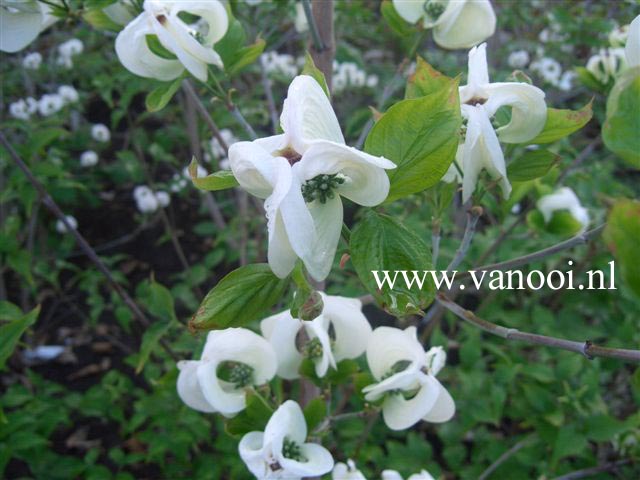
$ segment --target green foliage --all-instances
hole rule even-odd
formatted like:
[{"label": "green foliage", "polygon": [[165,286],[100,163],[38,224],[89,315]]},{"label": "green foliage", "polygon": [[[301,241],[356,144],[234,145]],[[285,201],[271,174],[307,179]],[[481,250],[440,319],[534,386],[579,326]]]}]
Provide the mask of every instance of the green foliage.
[{"label": "green foliage", "polygon": [[366,288],[386,311],[397,316],[403,316],[419,313],[434,299],[434,286],[431,277],[426,277],[422,288],[407,289],[401,279],[397,281],[393,288],[386,287],[380,291],[371,270],[378,270],[381,279],[385,270],[390,270],[392,277],[395,270],[407,270],[410,276],[413,269],[420,275],[426,270],[431,270],[430,249],[420,237],[393,218],[370,211],[353,230],[350,243],[351,258],[358,276]]},{"label": "green foliage", "polygon": [[189,174],[194,185],[201,190],[210,191],[214,191],[223,190],[237,186],[238,182],[231,171],[227,170],[222,170],[209,175],[205,177],[197,177],[198,163],[194,156],[189,166]]},{"label": "green foliage", "polygon": [[150,112],[156,112],[161,110],[168,104],[180,87],[182,82],[182,76],[171,82],[167,82],[157,87],[148,94],[145,101],[146,108]]},{"label": "green foliage", "polygon": [[461,122],[457,81],[453,80],[444,86],[423,97],[406,99],[395,104],[378,120],[366,140],[365,149],[370,154],[388,158],[396,164],[396,169],[387,171],[391,184],[387,202],[424,190],[436,184],[446,172],[454,158],[458,145]]},{"label": "green foliage", "polygon": [[188,324],[192,330],[207,330],[241,326],[247,325],[258,318],[279,301],[287,288],[288,284],[287,280],[280,279],[273,274],[268,264],[253,264],[238,268],[224,277],[206,296],[195,314]]},{"label": "green foliage", "polygon": [[607,148],[618,155],[632,166],[640,169],[640,120],[640,66],[625,72],[616,82],[607,100],[606,120],[602,129],[603,138]]},{"label": "green foliage", "polygon": [[545,176],[555,164],[559,162],[559,156],[547,150],[539,149],[541,150],[527,150],[519,157],[508,165],[507,170],[507,175],[510,181],[515,182],[520,182],[532,180]]},{"label": "green foliage", "polygon": [[447,90],[448,89],[457,88],[457,83],[452,79],[444,75],[435,69],[421,57],[417,56],[416,71],[409,77],[405,91],[405,98],[417,98]]},{"label": "green foliage", "polygon": [[592,107],[593,100],[577,111],[565,109],[548,108],[546,122],[544,127],[540,134],[528,142],[531,144],[541,144],[554,142],[563,138],[575,132],[585,126],[593,116]]},{"label": "green foliage", "polygon": [[252,431],[263,431],[267,423],[273,412],[273,410],[258,393],[254,392],[248,391],[246,397],[246,408],[241,412],[226,422],[225,430],[230,435],[236,437],[240,437],[245,434]]},{"label": "green foliage", "polygon": [[605,232],[605,238],[609,248],[617,260],[622,273],[622,277],[636,294],[640,296],[640,264],[638,261],[638,255],[637,244],[640,237],[640,202],[636,200],[619,200],[614,205],[609,215]]},{"label": "green foliage", "polygon": [[331,95],[323,72],[318,69],[315,64],[312,57],[308,51],[305,54],[305,62],[303,68],[301,72],[302,75],[308,75],[315,79],[316,81],[322,88],[328,97],[331,98]]},{"label": "green foliage", "polygon": [[228,75],[233,76],[237,74],[243,69],[254,62],[260,55],[263,51],[266,45],[265,40],[259,38],[251,45],[245,46],[247,39],[245,31],[241,23],[230,14],[230,20],[228,29],[226,34],[219,42],[215,44],[215,49],[222,59],[225,71]]},{"label": "green foliage", "polygon": [[582,224],[572,216],[570,212],[566,210],[555,211],[548,222],[545,222],[544,218],[541,212],[537,210],[533,210],[527,214],[527,224],[533,229],[542,232],[547,232],[560,237],[571,237],[578,233],[582,228]]},{"label": "green foliage", "polygon": [[401,36],[405,36],[413,34],[416,29],[409,25],[398,13],[390,0],[383,0],[380,7],[380,11],[388,24],[395,33]]},{"label": "green foliage", "polygon": [[10,356],[14,350],[20,338],[27,328],[29,328],[37,319],[40,312],[40,307],[36,307],[35,309],[19,318],[14,317],[15,312],[13,308],[5,305],[4,311],[10,313],[10,319],[7,315],[9,322],[0,326],[0,370],[4,370],[6,361]]}]

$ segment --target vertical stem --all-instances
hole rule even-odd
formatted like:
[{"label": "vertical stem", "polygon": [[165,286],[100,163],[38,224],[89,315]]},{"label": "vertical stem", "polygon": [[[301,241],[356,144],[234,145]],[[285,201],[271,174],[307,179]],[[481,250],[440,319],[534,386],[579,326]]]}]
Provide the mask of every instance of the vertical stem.
[{"label": "vertical stem", "polygon": [[334,25],[333,20],[334,0],[312,0],[312,10],[314,22],[310,22],[310,29],[314,23],[317,27],[321,45],[317,46],[312,42],[309,49],[315,64],[323,73],[326,79],[327,85],[331,92],[332,84],[333,63],[335,52]]}]

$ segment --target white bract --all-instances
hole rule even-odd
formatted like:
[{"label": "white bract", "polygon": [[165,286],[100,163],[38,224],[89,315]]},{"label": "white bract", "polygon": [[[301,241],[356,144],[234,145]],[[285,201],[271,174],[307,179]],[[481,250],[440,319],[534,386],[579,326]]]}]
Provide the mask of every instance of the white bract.
[{"label": "white bract", "polygon": [[244,328],[229,328],[224,330],[210,331],[200,361],[182,361],[178,363],[179,373],[177,384],[177,390],[180,397],[189,407],[202,412],[218,412],[227,417],[232,417],[246,407],[246,388],[263,385],[272,379],[276,372],[277,366],[276,356],[270,344],[256,333]]},{"label": "white bract", "polygon": [[341,462],[335,464],[332,473],[332,480],[366,480],[366,478],[357,468],[353,460],[349,459],[346,464]]},{"label": "white bract", "polygon": [[91,135],[94,140],[105,143],[110,141],[111,135],[110,131],[106,125],[102,124],[94,124],[91,129]]},{"label": "white bract", "polygon": [[98,154],[94,151],[90,150],[82,153],[80,159],[80,165],[85,168],[95,166],[98,162]]},{"label": "white bract", "polygon": [[508,57],[508,64],[511,68],[520,69],[525,67],[529,64],[530,58],[529,53],[525,50],[518,50],[510,53]]},{"label": "white bract", "polygon": [[[217,0],[185,1],[170,1],[144,0],[144,11],[121,31],[116,39],[115,48],[120,61],[128,70],[137,75],[166,81],[175,79],[182,74],[185,68],[195,77],[202,81],[207,81],[208,65],[215,65],[223,69],[222,59],[213,48],[214,44],[223,38],[227,30],[229,21],[225,7]],[[207,35],[201,35],[183,21],[178,15],[183,12],[198,16],[207,23]],[[149,45],[147,36],[156,36],[159,44],[176,58],[165,58],[152,50]]]},{"label": "white bract", "polygon": [[[63,221],[59,219],[57,219],[55,227],[57,232],[62,234],[67,233],[69,231],[67,227]],[[77,228],[78,224],[77,220],[73,216],[69,215],[65,215],[65,218],[67,222],[74,231]]]},{"label": "white bract", "polygon": [[26,55],[23,60],[22,64],[25,69],[34,70],[38,70],[41,64],[42,60],[42,55],[38,52],[33,52]]},{"label": "white bract", "polygon": [[585,231],[589,224],[589,215],[587,209],[583,207],[572,189],[566,187],[562,187],[553,193],[542,197],[538,200],[536,205],[538,209],[542,214],[546,224],[552,219],[554,212],[564,210],[568,211],[574,218],[577,221],[582,225],[581,232]]},{"label": "white bract", "polygon": [[415,326],[403,330],[390,327],[378,327],[372,333],[366,351],[367,361],[372,374],[378,382],[362,389],[367,401],[382,401],[382,412],[385,423],[391,430],[402,430],[412,426],[421,420],[437,423],[448,421],[455,414],[455,404],[449,393],[435,377],[444,365],[447,356],[441,347],[433,347],[426,353],[417,338]]},{"label": "white bract", "polygon": [[452,49],[469,48],[478,44],[494,34],[496,26],[496,16],[489,0],[393,0],[393,4],[397,12],[403,19],[412,24],[422,21],[424,28],[433,28],[433,36],[436,43],[442,47]]},{"label": "white bract", "polygon": [[[397,471],[393,470],[383,470],[381,477],[382,480],[403,480],[403,477]],[[407,480],[434,480],[433,476],[429,474],[426,470],[421,470],[421,472],[410,475]]]},{"label": "white bract", "polygon": [[557,85],[560,80],[562,73],[562,67],[559,62],[552,58],[548,57],[543,57],[531,63],[530,68],[541,76],[544,81],[553,85]]},{"label": "white bract", "polygon": [[608,39],[611,47],[617,48],[620,47],[624,47],[627,41],[629,30],[629,25],[622,25],[624,26],[615,27],[609,34]]},{"label": "white bract", "polygon": [[58,88],[58,93],[63,99],[67,103],[76,103],[79,99],[79,95],[77,91],[74,87],[67,85],[63,85]]},{"label": "white bract", "polygon": [[320,445],[312,443],[305,443],[307,435],[307,425],[300,406],[292,400],[287,400],[272,415],[263,432],[256,431],[245,434],[239,444],[239,455],[255,477],[262,480],[266,479],[299,480],[304,477],[313,477],[320,476],[331,471],[334,465],[334,461],[329,451]]},{"label": "white bract", "polygon": [[611,80],[615,79],[627,66],[625,54],[625,50],[621,48],[612,48],[608,49],[601,49],[599,53],[590,57],[586,65],[586,69],[601,83],[607,83]]},{"label": "white bract", "polygon": [[[523,82],[505,82],[489,83],[485,43],[469,51],[467,85],[459,88],[462,116],[467,122],[464,142],[458,149],[456,157],[457,166],[463,171],[463,202],[467,201],[474,191],[481,171],[485,168],[491,176],[499,182],[505,198],[509,198],[511,187],[507,175],[505,161],[500,142],[511,143],[522,143],[532,139],[541,132],[545,124],[547,112],[544,92],[538,88]],[[491,122],[492,118],[501,107],[511,107],[511,121],[495,130]],[[443,179],[448,182],[460,177],[456,165],[452,164],[448,173]]]},{"label": "white bract", "polygon": [[29,120],[30,116],[28,104],[25,99],[20,99],[19,101],[13,102],[9,105],[9,112],[11,116],[17,119],[24,120]]},{"label": "white bract", "polygon": [[640,14],[630,23],[628,30],[628,36],[625,48],[625,55],[627,64],[629,68],[640,66]]},{"label": "white bract", "polygon": [[274,273],[281,278],[286,277],[294,267],[297,258],[301,258],[311,276],[320,282],[328,275],[334,258],[342,226],[343,211],[341,195],[362,206],[375,206],[387,197],[390,184],[385,169],[396,168],[392,162],[382,157],[373,156],[346,145],[337,118],[325,93],[315,79],[304,74],[295,78],[289,88],[280,120],[283,134],[248,142],[244,141],[232,145],[229,151],[230,166],[241,187],[257,197],[265,199],[264,205],[268,222],[268,261]]},{"label": "white bract", "polygon": [[[371,326],[361,311],[362,303],[357,299],[321,294],[323,301],[323,312],[312,321],[303,321],[292,317],[289,310],[267,318],[261,322],[261,332],[274,348],[278,359],[278,376],[287,379],[299,378],[299,368],[305,356],[313,361],[317,377],[325,376],[330,366],[335,369],[337,362],[358,357],[364,353],[371,333]],[[306,335],[306,343],[300,352],[297,347],[297,338],[303,328]],[[331,338],[330,333],[331,329],[335,337]]]},{"label": "white bract", "polygon": [[64,106],[65,102],[61,95],[57,94],[45,94],[39,99],[38,104],[38,109],[39,113],[43,116],[49,116],[56,113],[61,110]]},{"label": "white bract", "polygon": [[[13,53],[21,50],[31,43],[44,30],[57,21],[57,18],[51,14],[51,6],[39,1],[31,0],[0,0],[0,50],[9,53]],[[56,4],[56,0],[52,1]]]}]

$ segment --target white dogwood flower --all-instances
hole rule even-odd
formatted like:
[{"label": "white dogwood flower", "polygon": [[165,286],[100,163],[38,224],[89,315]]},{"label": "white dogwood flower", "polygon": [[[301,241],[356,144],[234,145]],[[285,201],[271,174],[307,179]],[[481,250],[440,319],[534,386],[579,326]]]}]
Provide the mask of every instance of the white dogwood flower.
[{"label": "white dogwood flower", "polygon": [[[304,321],[292,317],[290,311],[285,311],[262,320],[260,327],[263,335],[273,347],[278,359],[278,376],[287,379],[299,378],[299,368],[305,356],[314,362],[316,375],[323,378],[330,367],[336,369],[337,362],[358,357],[364,353],[372,330],[368,321],[361,311],[362,304],[359,299],[321,294],[323,301],[323,312],[312,321]],[[298,350],[298,336],[303,328],[306,335],[306,344],[302,347],[302,351]],[[329,333],[333,331],[334,339]]]},{"label": "white dogwood flower", "polygon": [[94,124],[91,129],[91,135],[94,140],[105,143],[110,141],[111,135],[110,131],[106,125],[102,124]]},{"label": "white dogwood flower", "polygon": [[589,224],[589,215],[587,209],[583,207],[572,189],[567,187],[562,187],[551,194],[545,195],[538,200],[536,205],[537,209],[541,212],[546,224],[552,219],[554,212],[564,210],[569,211],[573,218],[582,225],[580,232],[584,232]]},{"label": "white dogwood flower", "polygon": [[[70,232],[69,231],[66,225],[62,220],[58,219],[55,226],[57,232],[62,234]],[[75,217],[69,215],[65,215],[65,218],[73,230],[77,229],[78,223]]]},{"label": "white dogwood flower", "polygon": [[[400,473],[394,470],[384,470],[381,475],[381,480],[404,480]],[[426,470],[422,470],[418,473],[413,474],[406,480],[434,480],[433,476],[429,474]]]},{"label": "white dogwood flower", "polygon": [[422,21],[424,28],[433,28],[433,36],[436,43],[445,48],[452,49],[469,48],[478,44],[494,34],[496,26],[496,16],[489,0],[393,0],[393,4],[397,12],[403,19],[412,24]]},{"label": "white dogwood flower", "polygon": [[32,70],[38,70],[41,64],[42,60],[42,55],[38,52],[31,52],[24,57],[22,64],[25,69]]},{"label": "white dogwood flower", "polygon": [[[467,201],[475,190],[480,172],[485,168],[493,178],[498,180],[506,199],[512,190],[507,177],[505,161],[500,142],[511,143],[522,143],[532,139],[543,129],[546,119],[547,111],[544,92],[538,88],[523,82],[507,82],[489,83],[485,43],[469,51],[468,79],[467,85],[459,88],[462,117],[467,120],[465,140],[458,150],[456,163],[463,173],[463,202]],[[511,107],[511,118],[509,123],[496,129],[492,126],[491,119],[502,106]],[[453,163],[444,181],[450,181],[460,175]]]},{"label": "white dogwood flower", "polygon": [[201,359],[197,361],[178,361],[179,374],[177,382],[177,390],[180,397],[189,407],[204,412],[218,412],[227,417],[232,417],[246,407],[246,388],[262,385],[271,380],[276,373],[277,365],[276,356],[270,344],[256,333],[244,328],[229,328],[224,330],[211,331],[208,335]]},{"label": "white dogwood flower", "polygon": [[73,86],[67,85],[63,85],[58,88],[58,93],[63,99],[67,103],[76,103],[79,99],[79,95],[77,91]]},{"label": "white dogwood flower", "polygon": [[255,431],[245,434],[239,444],[239,455],[253,475],[260,480],[267,479],[299,480],[304,477],[315,477],[320,476],[331,471],[334,465],[334,461],[329,451],[322,446],[314,443],[305,443],[307,435],[307,425],[300,406],[295,401],[287,400],[272,415],[265,428],[264,432]]},{"label": "white dogwood flower", "polygon": [[349,459],[346,464],[341,462],[335,464],[332,473],[332,480],[366,480],[366,477],[357,468],[353,460]]},{"label": "white dogwood flower", "polygon": [[51,12],[52,6],[45,3],[33,0],[0,0],[0,51],[13,53],[21,50],[34,41],[41,32],[57,21],[57,17],[53,16]]},{"label": "white dogwood flower", "polygon": [[49,116],[56,113],[61,110],[65,106],[65,102],[61,95],[57,94],[45,94],[39,99],[38,104],[38,109],[39,113],[43,116]]},{"label": "white dogwood flower", "polygon": [[417,338],[415,326],[403,330],[383,326],[375,329],[370,338],[366,352],[367,361],[372,374],[378,382],[362,389],[367,401],[382,401],[382,410],[384,421],[391,430],[400,430],[408,428],[421,420],[437,423],[448,421],[455,414],[455,404],[449,393],[435,377],[444,365],[447,356],[441,347],[433,347],[426,354]]},{"label": "white dogwood flower", "polygon": [[84,168],[95,166],[98,162],[98,156],[96,152],[91,150],[89,150],[82,153],[80,159],[80,165]]},{"label": "white dogwood flower", "polygon": [[529,53],[525,50],[518,50],[510,53],[508,57],[508,64],[511,68],[520,69],[525,67],[529,64],[530,58]]},{"label": "white dogwood flower", "polygon": [[[209,64],[223,68],[222,59],[213,48],[214,44],[223,38],[227,30],[229,21],[225,8],[219,0],[177,1],[144,0],[144,11],[121,31],[116,39],[115,48],[120,61],[128,70],[137,75],[166,81],[175,79],[182,74],[185,68],[195,77],[203,82],[207,80]],[[207,23],[208,29],[206,36],[199,34],[181,19],[180,13],[186,13],[198,16]],[[150,48],[147,36],[155,35],[161,46],[177,58],[165,58]]]},{"label": "white dogwood flower", "polygon": [[30,116],[29,109],[26,99],[22,99],[12,102],[9,106],[9,112],[11,116],[17,119],[24,120],[29,120]]},{"label": "white dogwood flower", "polygon": [[608,49],[601,49],[599,53],[590,57],[586,65],[586,69],[600,82],[605,84],[614,79],[627,67],[626,52],[623,48],[612,48]]},{"label": "white dogwood flower", "polygon": [[625,48],[625,55],[628,67],[632,68],[640,65],[640,14],[630,23],[628,30],[628,35]]},{"label": "white dogwood flower", "polygon": [[319,281],[325,279],[331,269],[342,226],[343,211],[341,195],[362,206],[375,206],[387,197],[390,184],[385,169],[395,168],[395,164],[385,158],[373,156],[346,145],[337,118],[325,93],[314,78],[301,74],[293,80],[289,88],[280,120],[284,133],[250,142],[237,142],[229,148],[230,166],[241,187],[253,195],[266,200],[264,205],[268,222],[268,261],[274,273],[281,278],[286,277],[294,267],[297,258],[301,258],[312,277]]}]

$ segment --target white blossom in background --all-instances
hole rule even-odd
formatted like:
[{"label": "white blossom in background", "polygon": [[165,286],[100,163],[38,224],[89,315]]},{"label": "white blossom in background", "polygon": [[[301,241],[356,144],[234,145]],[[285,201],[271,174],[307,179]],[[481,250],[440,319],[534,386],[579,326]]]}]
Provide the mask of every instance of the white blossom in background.
[{"label": "white blossom in background", "polygon": [[558,82],[557,86],[560,90],[565,92],[569,91],[573,88],[575,79],[577,78],[576,72],[569,70],[571,71],[565,71],[562,75],[559,82]]},{"label": "white blossom in background", "polygon": [[[538,88],[523,82],[503,82],[489,83],[488,69],[486,55],[486,44],[482,44],[469,52],[468,78],[467,85],[459,88],[462,115],[466,122],[466,132],[464,142],[459,146],[456,157],[456,164],[452,164],[444,179],[447,183],[461,179],[458,168],[462,169],[463,202],[467,201],[475,190],[480,173],[484,168],[499,184],[506,199],[510,196],[511,185],[507,177],[506,165],[500,142],[509,143],[523,143],[532,139],[541,132],[545,124],[547,112],[544,92]],[[511,106],[512,114],[509,123],[496,129],[492,126],[491,119],[501,106]]]},{"label": "white blossom in background", "polygon": [[228,328],[228,329],[209,332],[205,346],[200,360],[182,361],[178,362],[179,374],[177,382],[177,391],[183,402],[193,409],[204,412],[218,412],[227,417],[231,417],[243,410],[246,405],[246,388],[263,385],[271,380],[275,375],[277,366],[276,356],[270,344],[256,333],[244,328]]},{"label": "white blossom in background", "polygon": [[[174,79],[181,75],[185,69],[195,77],[204,82],[208,76],[208,65],[214,65],[223,68],[222,59],[214,49],[214,44],[221,40],[227,31],[229,20],[225,6],[218,0],[204,0],[196,2],[145,0],[143,12],[126,26],[117,36],[115,44],[116,53],[123,66],[136,75],[165,81]],[[189,13],[200,17],[207,25],[207,34],[202,36],[180,18],[179,13]],[[147,35],[155,35],[162,46],[176,57],[176,59],[166,59],[155,54],[149,47],[147,41]]]},{"label": "white blossom in background", "polygon": [[378,77],[375,75],[369,75],[354,62],[348,62],[340,63],[334,60],[333,65],[333,87],[334,93],[339,93],[347,88],[357,88],[368,87],[373,88],[377,86],[378,82]]},{"label": "white blossom in background", "polygon": [[[278,376],[287,379],[299,378],[299,369],[304,357],[308,358],[314,363],[316,375],[324,378],[329,368],[335,369],[337,363],[343,360],[356,358],[364,353],[371,333],[371,326],[362,312],[362,304],[359,299],[328,295],[320,293],[324,303],[322,313],[316,318],[310,321],[304,321],[293,317],[288,310],[264,319],[260,324],[261,332],[274,348],[278,361]],[[307,341],[300,352],[297,346],[297,339],[303,328]],[[332,330],[334,334],[334,338],[329,334]]]},{"label": "white blossom in background", "polygon": [[69,69],[73,67],[73,57],[82,53],[84,49],[84,45],[82,41],[78,39],[74,38],[64,42],[58,46],[58,56],[56,60],[57,64],[66,68]]},{"label": "white blossom in background", "polygon": [[390,327],[379,327],[374,330],[370,338],[366,352],[367,361],[372,374],[377,382],[364,388],[365,400],[371,402],[382,401],[383,420],[391,430],[401,430],[409,428],[421,420],[436,423],[446,422],[451,419],[455,412],[455,403],[447,391],[435,377],[445,364],[446,354],[441,347],[433,347],[426,353],[416,336],[416,328],[412,326],[404,330]]},{"label": "white blossom in background", "polygon": [[550,194],[546,195],[540,198],[536,204],[537,209],[541,212],[546,223],[550,222],[553,216],[554,212],[564,210],[569,211],[572,217],[582,225],[580,232],[584,232],[587,228],[589,224],[589,215],[587,209],[583,207],[572,189],[567,187],[563,187]]},{"label": "white blossom in background", "polygon": [[627,41],[629,30],[629,25],[625,25],[616,27],[609,33],[608,37],[609,43],[611,47],[616,48],[624,47]]},{"label": "white blossom in background", "polygon": [[329,451],[319,444],[311,443],[306,443],[307,433],[307,425],[301,408],[295,401],[287,400],[274,412],[266,426],[264,432],[255,431],[245,434],[239,444],[239,454],[247,467],[256,478],[261,480],[268,479],[299,480],[304,477],[318,477],[331,471],[334,465],[334,461]]},{"label": "white blossom in background", "polygon": [[630,23],[628,31],[628,36],[625,48],[625,56],[628,67],[632,68],[640,66],[640,14]]},{"label": "white blossom in background", "polygon": [[354,461],[350,459],[348,459],[346,464],[341,462],[335,464],[332,473],[332,480],[366,480],[366,478],[357,468]]},{"label": "white blossom in background", "polygon": [[590,57],[586,65],[586,69],[601,83],[608,83],[610,80],[614,80],[627,66],[625,50],[621,48],[611,48],[609,49],[600,49],[599,53]]},{"label": "white blossom in background", "polygon": [[79,99],[79,95],[76,89],[72,86],[67,85],[63,85],[58,88],[58,93],[63,99],[67,103],[76,103]]},{"label": "white blossom in background", "polygon": [[12,117],[21,120],[29,120],[30,116],[28,105],[24,98],[13,102],[9,106],[9,112]]},{"label": "white blossom in background", "polygon": [[[205,168],[198,164],[196,172],[196,178],[199,178],[208,176],[208,172]],[[183,169],[182,174],[185,179],[190,180],[191,180],[191,176],[189,171],[189,167],[188,166]]]},{"label": "white blossom in background", "polygon": [[470,48],[484,41],[494,34],[496,26],[496,16],[489,0],[392,0],[395,8],[399,15],[409,23],[414,24],[421,21],[424,28],[432,28],[434,41],[442,47],[450,49]]},{"label": "white blossom in background", "polygon": [[171,199],[170,194],[165,191],[156,191],[155,194],[158,205],[163,208],[167,207],[170,203]]},{"label": "white blossom in background", "polygon": [[[393,470],[384,470],[381,475],[381,480],[403,480],[403,477],[397,471]],[[433,476],[429,474],[426,470],[419,471],[421,472],[410,475],[407,480],[435,480]]]},{"label": "white blossom in background", "polygon": [[31,97],[28,97],[24,99],[26,103],[27,107],[27,110],[30,116],[38,112],[38,102],[35,98]]},{"label": "white blossom in background", "polygon": [[133,195],[138,211],[143,214],[155,212],[159,207],[157,198],[152,190],[147,186],[136,186],[133,191]]},{"label": "white blossom in background", "polygon": [[49,116],[54,114],[61,110],[64,106],[65,102],[61,95],[57,94],[45,94],[39,99],[38,104],[38,110],[41,116]]},{"label": "white blossom in background", "polygon": [[298,257],[303,260],[309,274],[319,282],[327,277],[333,262],[342,226],[343,211],[341,195],[360,205],[373,206],[383,202],[389,192],[389,179],[384,169],[395,168],[395,164],[385,158],[373,156],[346,145],[337,118],[325,93],[316,80],[306,74],[295,78],[289,88],[280,120],[283,133],[251,142],[242,141],[230,146],[229,157],[231,168],[241,187],[257,197],[265,199],[268,234],[268,261],[273,272],[282,279],[292,271]]},{"label": "white blossom in background", "polygon": [[525,50],[518,50],[510,53],[508,57],[508,65],[512,68],[517,69],[521,69],[525,67],[529,64],[530,58],[529,53]]},{"label": "white blossom in background", "polygon": [[[31,0],[3,0],[0,6],[0,51],[13,53],[21,50],[34,41],[41,32],[57,21],[57,18],[51,14],[51,6],[39,1]],[[58,0],[49,3],[60,3]]]},{"label": "white blossom in background", "polygon": [[[214,135],[209,142],[210,155],[209,152],[205,152],[204,156],[204,160],[210,163],[214,157],[218,161],[218,168],[229,171],[230,167],[226,152],[218,140]],[[227,128],[220,130],[220,135],[228,148],[239,140],[231,130]]]},{"label": "white blossom in background", "polygon": [[309,31],[309,26],[307,18],[304,9],[304,7],[301,2],[296,2],[295,6],[296,12],[294,23],[295,30],[299,33],[303,33]]},{"label": "white blossom in background", "polygon": [[[188,180],[185,176],[178,173],[175,173],[172,178],[170,182],[169,187],[170,191],[174,193],[178,193],[186,188],[188,184]],[[188,166],[186,169],[187,176],[190,178],[188,170]]]},{"label": "white blossom in background", "polygon": [[269,51],[264,53],[260,56],[260,60],[266,73],[269,75],[281,75],[288,79],[291,79],[297,75],[299,71],[296,60],[292,55],[286,54],[281,54],[275,51]]},{"label": "white blossom in background", "polygon": [[31,70],[38,70],[42,62],[42,55],[38,52],[31,52],[25,56],[22,62],[23,68]]},{"label": "white blossom in background", "polygon": [[80,165],[84,168],[95,166],[98,162],[98,154],[94,151],[90,150],[82,153],[80,157]]},{"label": "white blossom in background", "polygon": [[562,73],[562,67],[558,61],[549,57],[543,57],[531,63],[530,69],[538,74],[544,81],[553,85],[557,85],[560,81]]},{"label": "white blossom in background", "polygon": [[111,134],[109,129],[106,125],[102,124],[94,124],[91,129],[91,135],[94,140],[104,143],[109,142],[111,138]]},{"label": "white blossom in background", "polygon": [[[63,234],[68,232],[67,226],[65,224],[62,220],[58,219],[56,222],[55,227],[57,232]],[[78,223],[74,216],[69,215],[65,215],[65,219],[70,225],[73,230],[77,229]]]}]

